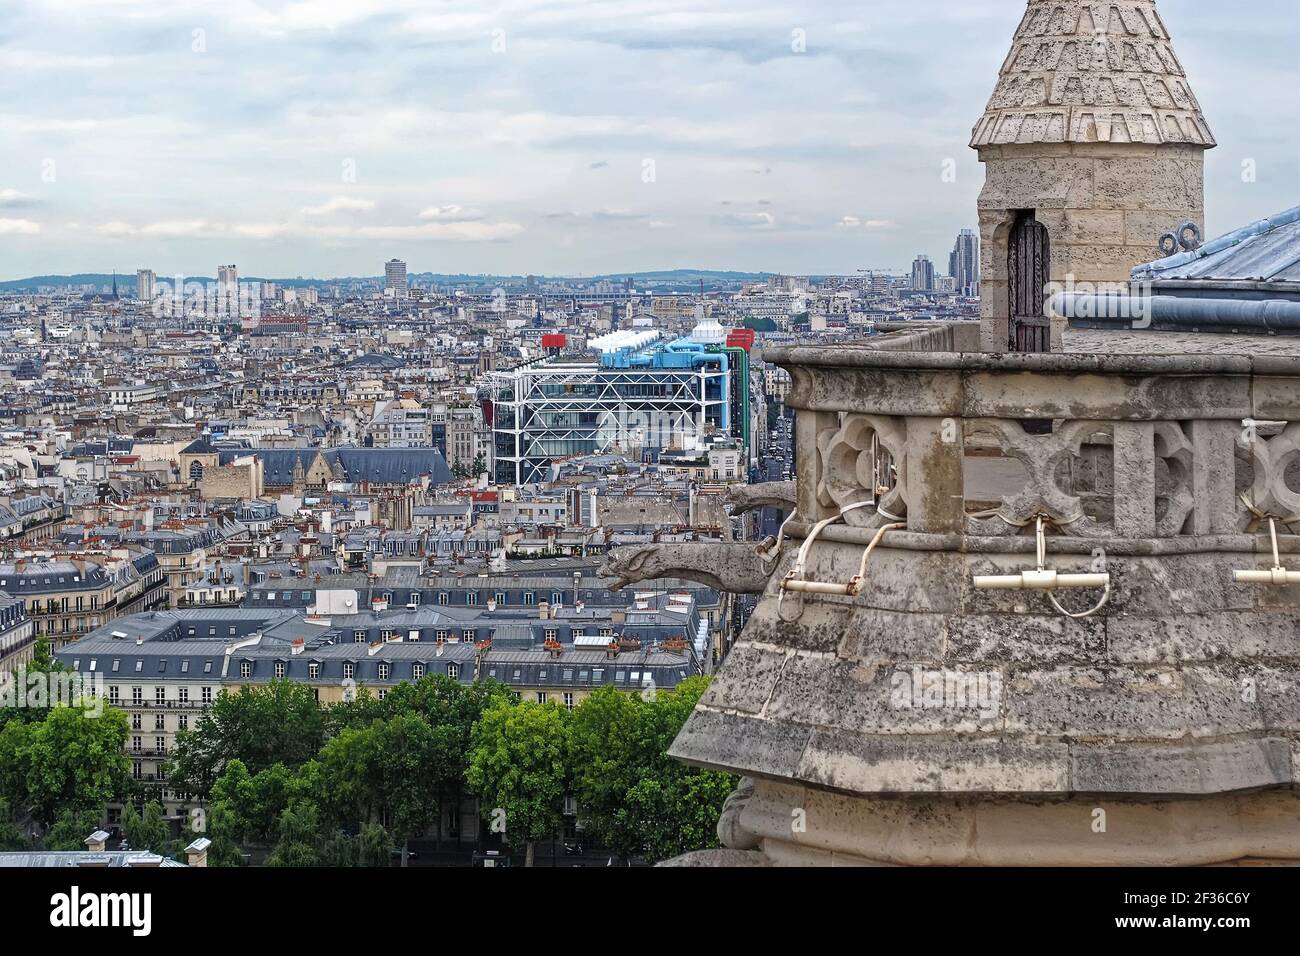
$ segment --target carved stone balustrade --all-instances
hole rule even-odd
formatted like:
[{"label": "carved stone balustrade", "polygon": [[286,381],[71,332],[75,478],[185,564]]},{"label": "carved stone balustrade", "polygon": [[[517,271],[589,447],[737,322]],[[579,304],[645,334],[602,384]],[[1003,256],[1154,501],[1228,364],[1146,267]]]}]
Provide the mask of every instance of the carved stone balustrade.
[{"label": "carved stone balustrade", "polygon": [[[971,327],[939,325],[921,336],[893,336],[878,345],[768,349],[763,356],[791,373],[790,405],[797,410],[797,511],[784,530],[789,542],[747,627],[673,747],[675,757],[747,777],[723,819],[729,863],[742,851],[761,863],[1203,863],[1300,857],[1300,586],[1237,582],[1234,570],[1300,569],[1300,489],[1300,358],[1290,356],[1057,354],[1005,355],[933,350],[969,346]],[[975,578],[1015,576],[1038,567],[1040,519],[1045,570],[1108,577],[1107,589],[982,589]],[[872,540],[877,540],[856,596],[792,590],[787,579],[842,584],[854,578]]]}]

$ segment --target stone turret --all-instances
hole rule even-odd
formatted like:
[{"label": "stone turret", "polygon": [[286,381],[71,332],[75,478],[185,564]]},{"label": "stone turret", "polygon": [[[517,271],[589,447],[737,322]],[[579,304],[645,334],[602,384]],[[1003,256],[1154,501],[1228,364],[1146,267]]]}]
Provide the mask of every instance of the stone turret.
[{"label": "stone turret", "polygon": [[[985,112],[974,128],[971,144],[986,167],[986,182],[979,199],[982,246],[982,311],[985,351],[1047,351],[1049,342],[1016,341],[1011,317],[1032,311],[1039,286],[1028,273],[1022,277],[1020,304],[1015,300],[1016,232],[1030,222],[1039,224],[1017,260],[1028,271],[1040,252],[1051,283],[1126,284],[1132,267],[1156,257],[1159,238],[1190,221],[1203,229],[1203,152],[1216,145],[1153,0],[1030,0]],[[1059,350],[1062,323],[1052,327],[1050,350]]]},{"label": "stone turret", "polygon": [[[762,359],[789,371],[796,437],[795,510],[770,549],[748,554],[712,547],[710,575],[767,579],[754,612],[669,752],[680,760],[742,777],[718,822],[722,849],[685,855],[675,865],[864,864],[917,865],[1182,865],[1300,861],[1300,547],[1293,466],[1300,444],[1300,347],[1294,339],[1268,350],[1214,336],[1052,330],[1042,315],[1044,288],[1072,273],[1081,281],[1123,284],[1164,233],[1200,216],[1202,151],[1213,145],[1151,0],[1033,2],[974,143],[989,169],[981,206],[985,253],[984,322],[928,322],[849,345],[764,348]],[[609,571],[627,580],[673,577],[682,553],[611,555]]]}]

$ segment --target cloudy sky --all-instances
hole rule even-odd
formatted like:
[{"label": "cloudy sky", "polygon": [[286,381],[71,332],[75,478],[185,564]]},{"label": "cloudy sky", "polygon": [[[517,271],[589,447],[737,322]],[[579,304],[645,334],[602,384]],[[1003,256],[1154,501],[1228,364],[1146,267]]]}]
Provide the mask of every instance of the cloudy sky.
[{"label": "cloudy sky", "polygon": [[[1019,0],[299,0],[0,0],[0,278],[117,269],[212,275],[218,263],[235,262],[244,276],[374,275],[388,257],[406,258],[412,271],[586,274],[686,267],[816,273],[904,267],[921,251],[943,264],[958,228],[972,225],[982,169],[966,145],[1025,5]],[[1300,89],[1294,57],[1300,35],[1294,0],[1161,0],[1160,7],[1220,145],[1208,157],[1207,200],[1211,234],[1300,203]],[[1256,181],[1243,183],[1242,162],[1254,161]],[[956,182],[941,176],[946,162],[955,162]]]}]

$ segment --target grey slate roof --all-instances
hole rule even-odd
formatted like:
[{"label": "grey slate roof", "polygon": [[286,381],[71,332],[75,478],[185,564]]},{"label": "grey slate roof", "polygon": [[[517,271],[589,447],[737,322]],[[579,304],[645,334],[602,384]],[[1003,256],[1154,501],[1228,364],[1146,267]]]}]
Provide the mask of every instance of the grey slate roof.
[{"label": "grey slate roof", "polygon": [[[438,448],[329,448],[259,449],[253,453],[264,463],[264,483],[269,487],[292,485],[295,467],[299,462],[305,473],[320,454],[332,471],[337,463],[342,466],[344,480],[355,483],[365,482],[382,485],[402,485],[417,481],[422,474],[429,474],[431,484],[443,484],[453,481],[453,476]],[[220,460],[223,465],[248,454],[248,450],[242,451],[227,450],[221,453]]]},{"label": "grey slate roof", "polygon": [[1135,281],[1195,280],[1237,282],[1300,283],[1300,205],[1207,242],[1194,251],[1184,252],[1137,267],[1131,273]]},{"label": "grey slate roof", "polygon": [[126,851],[112,850],[101,853],[92,853],[84,851],[32,851],[0,852],[0,868],[11,867],[31,868],[40,867],[187,867],[183,863],[145,851],[133,850]]}]

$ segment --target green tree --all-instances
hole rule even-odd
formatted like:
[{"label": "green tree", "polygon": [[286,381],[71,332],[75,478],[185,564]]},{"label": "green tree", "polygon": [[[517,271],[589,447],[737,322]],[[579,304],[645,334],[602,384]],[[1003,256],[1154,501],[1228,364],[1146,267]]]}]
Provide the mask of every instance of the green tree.
[{"label": "green tree", "polygon": [[590,695],[575,711],[572,723],[572,760],[575,768],[573,786],[584,825],[604,844],[624,857],[638,855],[654,861],[717,845],[716,825],[723,803],[735,786],[735,778],[724,773],[688,767],[669,757],[667,750],[708,685],[708,678],[692,678],[680,683],[674,693],[659,692],[650,700],[625,695],[610,687]]},{"label": "green tree", "polygon": [[407,711],[360,729],[348,728],[326,745],[321,754],[321,791],[336,819],[369,822],[382,818],[391,821],[393,833],[402,841],[402,864],[406,865],[410,838],[424,832],[438,815],[439,734],[419,714]]},{"label": "green tree", "polygon": [[128,804],[124,810],[122,820],[122,830],[131,849],[146,850],[162,853],[170,840],[170,829],[164,818],[162,808],[157,801],[150,800],[145,806],[143,814],[138,812],[133,804]]},{"label": "green tree", "polygon": [[525,849],[525,866],[533,866],[535,842],[552,837],[560,830],[567,774],[567,712],[553,702],[544,705],[527,702],[514,705],[501,701],[487,708],[473,730],[471,755],[466,777],[470,788],[479,796],[483,813],[492,826],[501,827],[507,844]]},{"label": "green tree", "polygon": [[278,823],[278,839],[266,862],[266,866],[302,868],[321,865],[321,839],[319,813],[315,805],[308,801],[302,800],[295,803],[281,814]]},{"label": "green tree", "polygon": [[359,840],[340,830],[336,830],[325,838],[322,844],[320,852],[321,865],[329,867],[344,868],[351,868],[359,865]]},{"label": "green tree", "polygon": [[53,656],[49,639],[45,637],[38,637],[33,647],[33,656],[26,666],[28,672],[56,673],[63,672],[71,672],[71,668],[57,660]]},{"label": "green tree", "polygon": [[401,840],[401,866],[408,865],[409,839],[426,831],[438,817],[440,807],[439,792],[442,755],[439,751],[440,740],[435,728],[415,713],[396,716],[377,726],[378,750],[383,756],[379,766],[382,799],[393,834]]},{"label": "green tree", "polygon": [[606,686],[594,692],[575,709],[571,722],[571,759],[574,770],[573,785],[584,827],[601,843],[623,858],[644,852],[636,823],[626,815],[626,794],[636,783],[645,769],[644,739],[640,737],[641,710],[647,705],[639,697],[629,695],[612,686]]},{"label": "green tree", "polygon": [[378,751],[379,742],[374,727],[383,722],[378,720],[366,727],[346,727],[325,744],[320,754],[321,801],[334,820],[368,822],[378,818],[383,808],[382,783],[378,769],[384,756]]},{"label": "green tree", "polygon": [[314,758],[325,741],[326,727],[325,713],[316,700],[311,687],[304,683],[275,679],[265,688],[242,687],[238,694],[221,693],[210,713],[205,715],[192,731],[178,733],[175,753],[167,773],[176,788],[205,798],[228,761],[239,759],[253,776],[278,763],[293,769]]},{"label": "green tree", "polygon": [[231,867],[244,865],[244,858],[234,834],[235,827],[228,804],[222,803],[213,805],[207,809],[207,836],[212,842],[208,852],[208,865],[216,867]]},{"label": "green tree", "polygon": [[382,818],[391,822],[392,834],[402,843],[404,861],[409,839],[422,833],[440,819],[445,805],[458,803],[463,790],[474,725],[488,705],[508,699],[504,686],[492,681],[466,685],[441,675],[432,675],[413,683],[403,681],[379,702],[363,691],[356,700],[330,708],[330,723],[340,729],[321,751],[321,799],[336,821],[365,824]]},{"label": "green tree", "polygon": [[668,756],[667,751],[708,686],[708,677],[694,677],[681,682],[672,693],[657,693],[652,701],[643,702],[638,736],[644,768],[639,780],[628,792],[626,816],[635,821],[643,854],[653,862],[694,850],[718,846],[716,828],[723,804],[736,785],[736,778],[721,772],[690,767]]},{"label": "green tree", "polygon": [[0,797],[0,851],[12,851],[24,848],[26,841],[14,818],[10,804],[7,799]]},{"label": "green tree", "polygon": [[24,726],[16,741],[9,736],[19,724],[10,723],[0,734],[0,762],[15,760],[16,768],[0,772],[0,779],[7,781],[22,778],[27,802],[37,820],[46,825],[53,823],[63,812],[92,811],[102,813],[104,804],[124,794],[129,777],[130,761],[122,751],[129,733],[126,713],[108,706],[99,717],[94,717],[81,708],[59,706],[52,709],[43,722]]},{"label": "green tree", "polygon": [[299,802],[315,803],[320,766],[314,760],[294,770],[277,763],[252,776],[240,760],[230,762],[211,790],[212,808],[220,807],[228,834],[238,842],[270,843],[277,839],[280,815],[289,807]]},{"label": "green tree", "polygon": [[384,700],[389,718],[409,712],[419,715],[431,728],[431,736],[426,741],[427,778],[434,789],[434,820],[440,820],[445,806],[458,804],[464,788],[474,727],[486,709],[496,703],[510,701],[509,689],[494,680],[465,685],[443,675],[431,675],[413,684],[402,682]]},{"label": "green tree", "polygon": [[18,671],[0,674],[0,684],[8,683],[7,694],[20,695],[26,694],[33,680],[44,680],[46,706],[18,706],[15,698],[12,706],[0,706],[0,726],[16,721],[23,723],[37,723],[46,719],[54,702],[50,693],[51,688],[57,685],[59,678],[66,678],[72,675],[71,668],[52,657],[49,639],[40,636],[35,642],[32,659]]},{"label": "green tree", "polygon": [[62,811],[46,833],[42,844],[46,850],[61,851],[84,850],[86,839],[101,826],[102,810],[69,808]]},{"label": "green tree", "polygon": [[383,826],[377,823],[367,823],[362,828],[359,837],[359,844],[358,865],[364,867],[387,867],[392,849],[392,839]]}]

